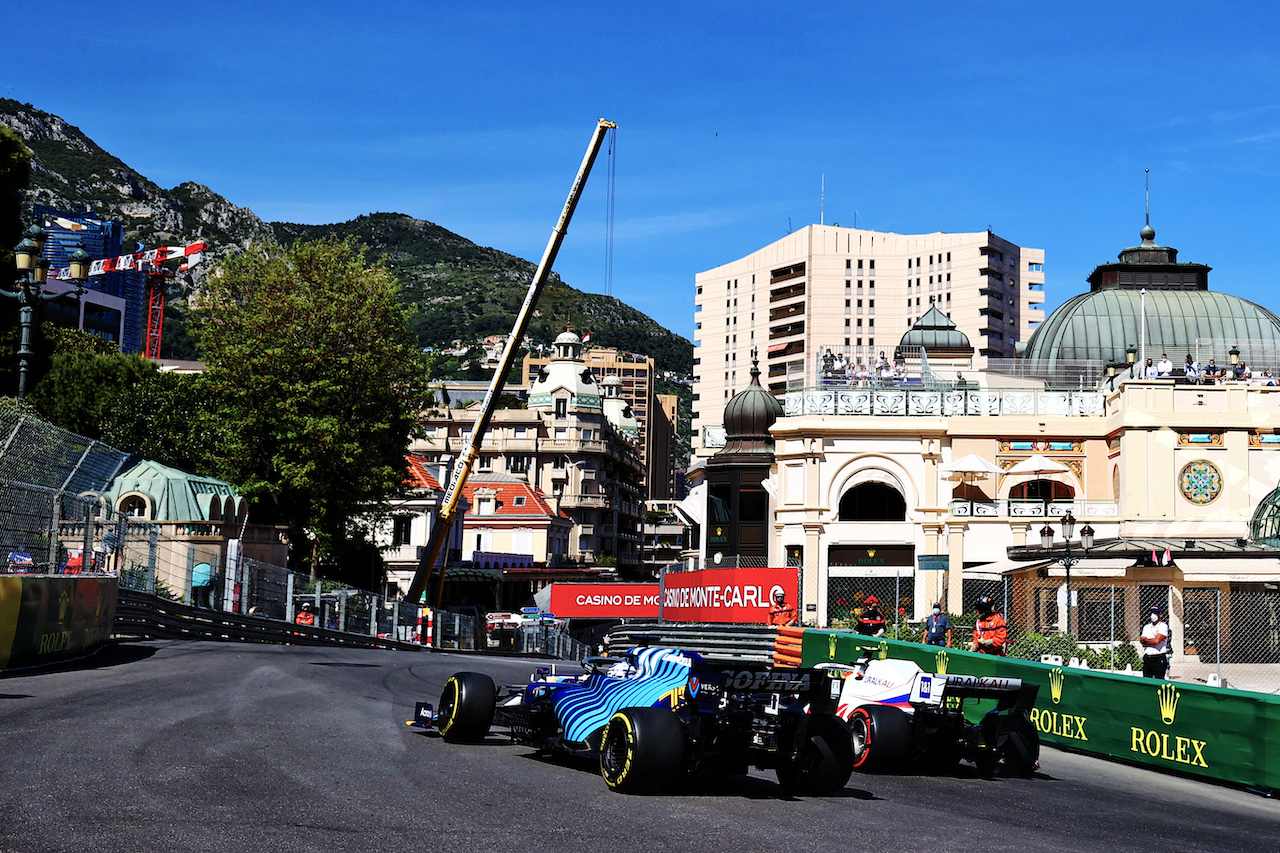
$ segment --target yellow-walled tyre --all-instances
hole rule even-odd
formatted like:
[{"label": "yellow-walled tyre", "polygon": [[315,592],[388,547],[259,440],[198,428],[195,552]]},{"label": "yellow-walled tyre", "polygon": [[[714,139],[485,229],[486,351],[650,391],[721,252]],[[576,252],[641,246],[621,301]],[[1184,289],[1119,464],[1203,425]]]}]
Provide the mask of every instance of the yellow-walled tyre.
[{"label": "yellow-walled tyre", "polygon": [[461,671],[450,677],[441,694],[437,717],[437,726],[442,737],[448,742],[477,742],[485,738],[493,721],[496,703],[496,685],[488,675]]},{"label": "yellow-walled tyre", "polygon": [[601,775],[611,790],[627,793],[640,793],[653,790],[660,783],[673,780],[682,770],[685,748],[684,726],[678,716],[670,710],[661,708],[627,708],[616,712],[606,726],[601,740],[600,763]]}]

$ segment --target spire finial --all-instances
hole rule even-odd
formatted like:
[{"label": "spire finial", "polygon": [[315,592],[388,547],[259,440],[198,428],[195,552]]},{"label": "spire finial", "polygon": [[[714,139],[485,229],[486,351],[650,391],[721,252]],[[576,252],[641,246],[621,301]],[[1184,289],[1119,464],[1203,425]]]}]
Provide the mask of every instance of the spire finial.
[{"label": "spire finial", "polygon": [[1145,223],[1148,227],[1150,224],[1150,216],[1149,193],[1149,168],[1145,168],[1146,183],[1146,218]]}]

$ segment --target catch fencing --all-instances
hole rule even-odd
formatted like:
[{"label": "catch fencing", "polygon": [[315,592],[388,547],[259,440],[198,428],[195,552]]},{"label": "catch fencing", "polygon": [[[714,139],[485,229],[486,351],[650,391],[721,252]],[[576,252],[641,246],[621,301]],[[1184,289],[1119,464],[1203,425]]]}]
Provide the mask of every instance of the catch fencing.
[{"label": "catch fencing", "polygon": [[[1117,578],[1073,575],[1069,589],[1061,567],[1043,574],[964,579],[962,616],[953,616],[953,646],[967,646],[976,616],[973,603],[982,595],[990,595],[1008,621],[1008,656],[1038,661],[1047,657],[1098,670],[1141,672],[1143,647],[1138,641],[1152,605],[1162,607],[1170,630],[1170,679],[1270,693],[1280,693],[1280,584],[1231,581],[1140,583]],[[919,641],[921,620],[933,601],[916,602],[917,584],[908,566],[899,576],[830,576],[826,593],[826,627],[853,628],[868,596],[875,596],[888,622],[886,633],[892,639]]]}]

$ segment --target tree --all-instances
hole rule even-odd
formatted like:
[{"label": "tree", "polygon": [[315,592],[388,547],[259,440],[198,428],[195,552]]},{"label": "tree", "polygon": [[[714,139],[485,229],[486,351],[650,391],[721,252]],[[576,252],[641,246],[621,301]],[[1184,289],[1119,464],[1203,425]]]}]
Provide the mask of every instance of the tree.
[{"label": "tree", "polygon": [[131,386],[141,382],[146,374],[157,372],[154,366],[137,355],[105,354],[83,350],[56,353],[52,358],[49,368],[30,393],[31,401],[47,420],[60,427],[94,439],[104,439],[102,427],[108,413],[122,394]]},{"label": "tree", "polygon": [[313,541],[322,560],[341,551],[353,514],[386,500],[403,485],[408,437],[427,398],[426,383],[394,275],[381,265],[368,266],[363,248],[331,238],[295,244],[273,257],[256,248],[228,259],[208,277],[192,313],[193,330],[207,366],[202,385],[211,405],[204,426],[213,437],[214,472],[256,498],[271,498],[289,529],[292,567],[301,569],[310,559]]}]

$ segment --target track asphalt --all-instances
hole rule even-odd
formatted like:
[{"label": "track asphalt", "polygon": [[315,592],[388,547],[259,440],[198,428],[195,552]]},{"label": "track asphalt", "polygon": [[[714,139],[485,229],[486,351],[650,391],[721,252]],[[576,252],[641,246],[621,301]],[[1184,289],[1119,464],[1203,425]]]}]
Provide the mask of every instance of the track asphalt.
[{"label": "track asphalt", "polygon": [[500,682],[522,682],[537,664],[526,660],[453,654],[187,642],[123,643],[74,668],[0,677],[0,787],[6,801],[0,814],[0,851],[129,851],[415,851],[581,851],[615,853],[666,851],[1080,851],[1091,850],[1267,851],[1280,849],[1280,803],[1254,794],[1050,749],[1042,751],[1042,773],[1024,780],[985,780],[966,767],[950,776],[856,774],[838,797],[783,799],[772,775],[697,779],[663,795],[636,797],[609,793],[592,762],[544,759],[497,736],[475,746],[453,745],[406,725],[416,700],[437,701],[443,682],[456,670],[484,671]]}]

